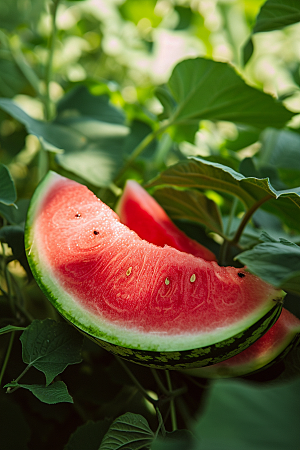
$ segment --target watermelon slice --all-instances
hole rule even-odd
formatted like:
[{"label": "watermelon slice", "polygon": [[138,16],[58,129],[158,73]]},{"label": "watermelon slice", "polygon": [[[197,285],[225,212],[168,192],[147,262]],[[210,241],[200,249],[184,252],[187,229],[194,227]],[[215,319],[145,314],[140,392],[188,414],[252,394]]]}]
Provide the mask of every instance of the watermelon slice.
[{"label": "watermelon slice", "polygon": [[245,350],[229,359],[211,366],[194,369],[187,369],[185,372],[197,377],[214,378],[224,378],[248,375],[283,359],[289,352],[293,348],[299,343],[300,335],[300,320],[287,310],[283,308],[281,315],[275,324],[258,340]]},{"label": "watermelon slice", "polygon": [[216,256],[208,249],[196,241],[191,239],[178,229],[155,199],[134,180],[127,180],[123,193],[118,203],[116,210],[121,222],[137,233],[143,239],[158,246],[163,247],[167,245],[182,251],[204,259],[208,261],[216,261]]},{"label": "watermelon slice", "polygon": [[170,368],[199,367],[219,362],[241,352],[265,333],[275,322],[280,314],[284,293],[243,270],[230,267],[221,267],[214,261],[208,261],[167,246],[163,248],[147,242],[120,222],[117,215],[84,186],[50,171],[34,193],[29,209],[25,233],[25,238],[28,261],[38,284],[53,304],[64,317],[105,348],[126,359],[154,367]]}]

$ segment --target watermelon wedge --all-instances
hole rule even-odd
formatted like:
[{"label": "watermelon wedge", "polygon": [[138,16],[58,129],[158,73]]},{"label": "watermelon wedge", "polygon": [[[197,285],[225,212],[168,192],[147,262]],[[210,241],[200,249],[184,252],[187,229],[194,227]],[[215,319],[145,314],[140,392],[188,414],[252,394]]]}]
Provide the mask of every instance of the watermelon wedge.
[{"label": "watermelon wedge", "polygon": [[287,310],[283,308],[280,316],[276,323],[259,339],[249,347],[240,353],[226,360],[211,366],[194,369],[187,369],[185,372],[197,377],[212,378],[224,378],[248,375],[283,359],[289,352],[293,348],[299,343],[300,337],[300,320]]},{"label": "watermelon wedge", "polygon": [[153,367],[178,369],[188,367],[199,367],[220,362],[242,351],[258,339],[276,322],[281,310],[284,293],[243,270],[230,267],[220,267],[215,261],[208,261],[167,246],[162,248],[143,240],[134,232],[120,222],[117,215],[84,186],[50,171],[34,192],[29,209],[25,232],[25,240],[29,264],[39,285],[51,302],[65,318],[108,350],[126,359]]},{"label": "watermelon wedge", "polygon": [[191,239],[175,226],[162,208],[156,201],[140,184],[133,180],[127,180],[123,193],[118,203],[116,210],[121,222],[137,233],[143,239],[158,246],[164,247],[166,245],[175,248],[180,251],[185,252],[204,259],[208,261],[216,261],[216,256],[208,249],[196,241]]}]

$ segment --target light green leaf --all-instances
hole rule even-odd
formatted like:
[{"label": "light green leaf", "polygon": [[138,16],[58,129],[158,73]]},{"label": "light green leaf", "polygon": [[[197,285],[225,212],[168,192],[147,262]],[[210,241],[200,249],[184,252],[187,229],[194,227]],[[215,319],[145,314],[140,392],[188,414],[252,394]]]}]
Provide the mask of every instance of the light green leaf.
[{"label": "light green leaf", "polygon": [[290,227],[296,230],[300,230],[300,188],[291,189],[276,191],[270,183],[268,178],[261,179],[252,177],[246,177],[230,168],[221,164],[215,163],[199,158],[190,158],[186,161],[180,162],[167,169],[145,187],[176,186],[184,188],[210,189],[230,194],[237,197],[243,202],[247,209],[251,207],[258,202],[262,203],[261,207],[267,211],[278,216]]},{"label": "light green leaf", "polygon": [[45,122],[34,119],[28,115],[12,101],[8,99],[0,99],[0,107],[16,119],[25,125],[28,132],[38,137],[46,150],[56,153],[56,162],[66,170],[70,171],[98,187],[108,186],[111,182],[123,163],[123,147],[125,139],[129,132],[129,128],[124,125],[124,116],[119,110],[109,103],[107,96],[92,96],[86,88],[80,87],[72,91],[63,98],[58,106],[58,117],[52,122]]},{"label": "light green leaf", "polygon": [[219,380],[214,382],[206,400],[206,407],[194,431],[201,441],[201,448],[208,450],[295,450],[299,444],[299,409],[300,381],[298,377],[292,383],[257,386],[244,381],[230,380]]},{"label": "light green leaf", "polygon": [[154,438],[154,435],[150,428],[146,419],[142,416],[138,414],[126,413],[115,420],[104,437],[98,450],[112,450],[127,449],[136,450],[149,448]]},{"label": "light green leaf", "polygon": [[7,326],[0,328],[0,335],[8,333],[14,331],[22,331],[26,329],[25,327],[20,327],[11,325],[7,325]]},{"label": "light green leaf", "polygon": [[110,422],[106,420],[100,420],[96,422],[90,420],[83,425],[77,428],[73,434],[69,438],[68,442],[64,448],[64,450],[98,450],[102,440],[105,434],[108,430]]},{"label": "light green leaf", "polygon": [[2,203],[5,205],[10,205],[14,204],[15,201],[17,196],[15,186],[12,178],[9,171],[6,166],[0,163],[0,204]]},{"label": "light green leaf", "polygon": [[73,403],[73,399],[68,392],[67,387],[63,381],[57,381],[48,386],[40,385],[34,385],[36,384],[30,385],[26,384],[10,383],[3,387],[8,387],[13,388],[18,386],[18,387],[26,389],[30,391],[41,401],[48,404],[55,404],[65,402],[69,403]]},{"label": "light green leaf", "polygon": [[196,190],[178,190],[171,188],[162,188],[154,192],[154,197],[172,219],[186,220],[204,225],[209,229],[221,235],[223,229],[221,216],[218,208],[215,202]]},{"label": "light green leaf", "polygon": [[257,245],[252,249],[239,254],[236,258],[243,264],[253,273],[273,285],[284,290],[288,290],[300,296],[300,247],[293,243],[283,239],[278,242],[275,241],[269,237],[269,241]]},{"label": "light green leaf", "polygon": [[49,385],[55,377],[62,372],[68,365],[80,363],[82,359],[80,355],[83,337],[72,327],[63,322],[58,322],[50,319],[46,319],[42,321],[36,320],[32,322],[22,334],[20,338],[22,345],[22,358],[25,363],[36,368],[44,373],[46,377],[46,385]]},{"label": "light green leaf", "polygon": [[168,83],[168,87],[177,103],[176,107],[170,119],[171,123],[177,125],[198,124],[202,119],[229,121],[237,123],[251,125],[260,129],[269,126],[281,128],[294,114],[286,109],[283,105],[270,96],[247,85],[229,64],[202,58],[183,60],[175,67]]},{"label": "light green leaf", "polygon": [[281,29],[289,25],[296,23],[300,21],[300,4],[298,0],[267,0],[262,6],[260,11],[257,17],[255,27],[254,25],[253,33],[264,32]]}]

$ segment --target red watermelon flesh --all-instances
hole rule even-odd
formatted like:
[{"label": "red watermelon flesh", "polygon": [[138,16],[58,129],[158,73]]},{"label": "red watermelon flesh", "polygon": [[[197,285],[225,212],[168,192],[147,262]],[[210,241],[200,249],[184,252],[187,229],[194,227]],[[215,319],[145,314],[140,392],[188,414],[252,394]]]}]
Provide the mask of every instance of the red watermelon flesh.
[{"label": "red watermelon flesh", "polygon": [[162,248],[147,242],[120,222],[118,216],[83,185],[50,172],[36,191],[30,206],[25,234],[29,262],[35,277],[43,290],[62,315],[84,331],[105,341],[128,348],[156,351],[170,352],[193,349],[214,344],[243,332],[262,318],[282,301],[283,292],[262,281],[257,277],[245,271],[231,267],[220,267],[215,261],[209,262],[167,246]]},{"label": "red watermelon flesh", "polygon": [[238,354],[222,362],[206,367],[196,369],[192,369],[185,371],[192,375],[207,378],[234,377],[249,374],[262,368],[270,363],[280,355],[285,356],[293,347],[292,343],[297,344],[300,331],[300,320],[287,310],[283,308],[280,316],[276,323],[261,337],[249,347]]},{"label": "red watermelon flesh", "polygon": [[173,247],[180,251],[185,252],[204,259],[208,261],[216,261],[215,255],[208,249],[196,241],[190,238],[184,233],[172,222],[163,209],[156,201],[140,184],[133,180],[127,180],[124,190],[116,209],[121,222],[137,233],[143,239],[158,246],[164,247],[166,245]]}]

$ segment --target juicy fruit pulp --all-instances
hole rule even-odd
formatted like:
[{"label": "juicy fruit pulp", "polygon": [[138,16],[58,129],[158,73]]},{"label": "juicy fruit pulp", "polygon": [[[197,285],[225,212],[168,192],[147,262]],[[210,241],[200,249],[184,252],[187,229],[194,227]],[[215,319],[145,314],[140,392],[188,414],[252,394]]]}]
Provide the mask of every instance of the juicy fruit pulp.
[{"label": "juicy fruit pulp", "polygon": [[121,222],[137,233],[143,239],[149,242],[162,247],[167,245],[182,251],[204,259],[208,261],[216,261],[215,255],[208,249],[196,241],[189,238],[180,230],[177,228],[154,198],[147,193],[135,180],[127,180],[124,190],[116,210],[119,216]]},{"label": "juicy fruit pulp", "polygon": [[229,359],[210,366],[197,369],[190,369],[188,373],[195,376],[208,378],[233,377],[248,375],[259,370],[276,361],[276,362],[286,356],[293,347],[298,344],[300,333],[300,320],[283,307],[283,309],[280,316],[276,323],[258,340],[245,350]]},{"label": "juicy fruit pulp", "polygon": [[106,348],[126,358],[157,367],[192,367],[216,363],[241,351],[260,337],[276,320],[280,312],[283,293],[250,274],[231,267],[220,267],[214,262],[208,262],[170,247],[161,248],[145,241],[119,221],[118,216],[85,187],[75,182],[50,172],[37,189],[30,206],[25,234],[28,259],[34,275],[41,288],[63,316],[83,331],[96,338]]}]

